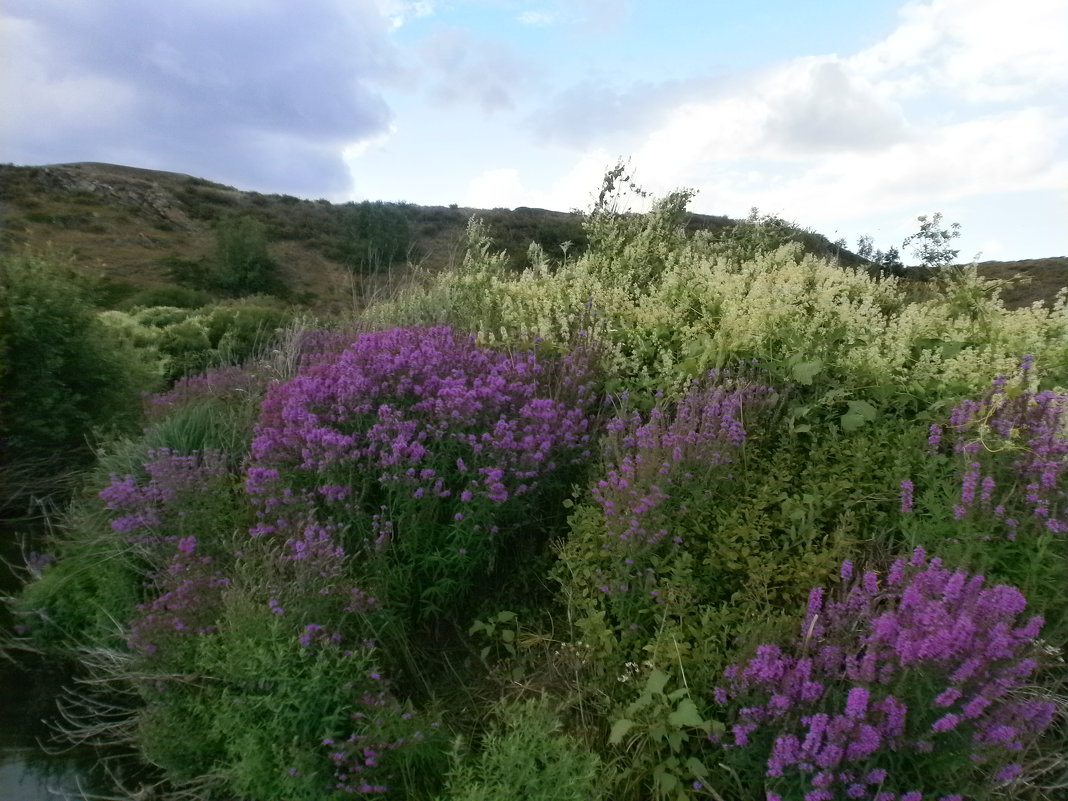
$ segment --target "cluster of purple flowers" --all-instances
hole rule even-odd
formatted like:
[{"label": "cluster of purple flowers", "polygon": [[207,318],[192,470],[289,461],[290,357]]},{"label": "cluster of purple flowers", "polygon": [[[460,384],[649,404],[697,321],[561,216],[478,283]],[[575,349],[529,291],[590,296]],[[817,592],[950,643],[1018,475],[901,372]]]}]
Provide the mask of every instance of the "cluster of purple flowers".
[{"label": "cluster of purple flowers", "polygon": [[[349,716],[359,730],[343,738],[326,738],[321,744],[329,749],[329,755],[334,767],[335,789],[347,794],[386,794],[389,790],[390,772],[388,766],[382,764],[383,757],[389,752],[407,748],[417,748],[428,740],[422,730],[415,728],[415,713],[405,708],[387,689],[365,691],[358,700],[357,710]],[[371,673],[372,681],[382,681],[379,673]],[[436,730],[440,724],[433,721],[429,726]]]},{"label": "cluster of purple flowers", "polygon": [[182,377],[166,392],[146,397],[145,408],[146,416],[150,419],[160,419],[187,405],[203,399],[217,400],[251,394],[258,395],[265,385],[265,378],[247,366],[231,366],[209,370],[204,373]]},{"label": "cluster of purple flowers", "polygon": [[[764,753],[769,799],[781,798],[777,790],[804,790],[804,801],[827,801],[839,797],[885,801],[922,798],[923,787],[910,786],[929,764],[928,782],[942,790],[938,765],[974,773],[969,790],[1013,779],[1021,770],[1017,755],[1050,725],[1056,707],[1048,698],[1019,692],[1037,668],[1035,643],[1043,618],[1019,619],[1027,602],[1017,589],[1003,585],[984,587],[984,577],[946,568],[918,548],[910,560],[897,560],[883,576],[869,570],[854,578],[852,564],[843,564],[842,576],[852,581],[839,600],[825,599],[822,587],[812,590],[801,634],[788,652],[775,645],[762,645],[748,663],[725,670],[726,686],[713,690],[716,701],[737,711],[727,748]],[[907,778],[894,775],[894,763],[908,766]]]},{"label": "cluster of purple flowers", "polygon": [[212,634],[216,631],[215,622],[225,588],[230,586],[231,580],[215,568],[212,557],[196,555],[197,542],[194,536],[179,539],[177,551],[168,566],[156,578],[156,587],[163,591],[151,601],[137,607],[139,615],[131,621],[126,645],[131,649],[146,654],[158,654],[164,644],[173,643],[176,637]]},{"label": "cluster of purple flowers", "polygon": [[685,512],[672,502],[675,490],[684,486],[701,486],[711,492],[717,480],[730,479],[729,467],[748,438],[742,419],[770,397],[770,388],[733,380],[729,374],[712,371],[701,381],[694,381],[686,394],[670,412],[657,405],[645,418],[638,412],[610,420],[606,425],[605,441],[609,464],[605,475],[591,489],[592,498],[601,506],[605,527],[604,555],[606,565],[595,574],[601,578],[600,591],[608,595],[629,592],[639,587],[657,601],[656,570],[645,563],[663,542],[675,548],[683,539],[669,530],[670,520]]},{"label": "cluster of purple flowers", "polygon": [[[1022,363],[1020,381],[1011,383],[1003,376],[999,376],[981,399],[964,401],[953,410],[949,423],[952,449],[965,463],[958,503],[954,507],[954,515],[959,521],[977,510],[992,515],[1002,523],[1008,539],[1015,539],[1021,526],[1032,525],[1060,535],[1068,532],[1068,491],[1064,479],[1068,466],[1068,395],[1050,390],[1036,391],[1029,387],[1033,358],[1025,357]],[[934,449],[943,444],[945,432],[933,425],[929,442]],[[1002,452],[1010,455],[1011,459],[1002,458]]]},{"label": "cluster of purple flowers", "polygon": [[184,513],[188,500],[195,494],[210,492],[227,476],[225,459],[217,452],[203,452],[185,455],[166,449],[148,451],[148,461],[143,464],[148,480],[139,480],[132,475],[122,476],[112,475],[110,485],[99,492],[99,496],[109,510],[123,513],[113,519],[110,526],[119,533],[152,535],[160,533],[160,528]]},{"label": "cluster of purple flowers", "polygon": [[[314,473],[339,465],[367,466],[384,482],[399,482],[442,498],[462,489],[498,502],[530,490],[537,477],[556,468],[561,450],[584,451],[589,439],[586,409],[593,392],[579,359],[565,360],[564,368],[572,373],[571,397],[566,401],[541,395],[548,367],[531,351],[509,355],[477,346],[472,337],[456,336],[449,328],[400,329],[363,334],[334,359],[312,364],[291,381],[273,386],[264,402],[253,445],[253,457],[258,466],[281,466]],[[461,487],[446,486],[446,477],[431,465],[436,455],[456,450],[467,454],[467,460],[451,458],[463,479]],[[248,485],[254,494],[263,486],[251,472]]]},{"label": "cluster of purple flowers", "polygon": [[259,517],[253,536],[273,535],[286,541],[286,559],[310,563],[306,571],[334,575],[352,554],[370,556],[388,549],[395,563],[412,557],[444,565],[456,556],[472,555],[451,579],[466,583],[475,567],[493,562],[499,533],[494,512],[515,499],[534,500],[542,481],[560,468],[589,461],[591,432],[588,412],[595,398],[588,357],[578,352],[551,364],[530,351],[505,353],[478,346],[474,339],[443,328],[401,328],[344,338],[326,337],[293,379],[269,388],[255,433],[245,484]]}]

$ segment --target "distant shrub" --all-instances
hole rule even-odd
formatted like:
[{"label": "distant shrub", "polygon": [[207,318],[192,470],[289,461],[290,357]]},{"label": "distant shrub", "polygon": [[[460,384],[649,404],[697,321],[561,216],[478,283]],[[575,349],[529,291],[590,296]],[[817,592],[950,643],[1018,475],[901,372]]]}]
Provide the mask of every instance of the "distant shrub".
[{"label": "distant shrub", "polygon": [[155,357],[161,364],[161,374],[170,381],[210,368],[236,364],[254,357],[267,347],[292,317],[292,312],[272,299],[260,297],[222,303],[197,309],[162,306],[137,310],[128,316],[118,312],[106,312],[109,325],[122,331],[123,335],[140,345],[151,345]]},{"label": "distant shrub", "polygon": [[161,332],[157,346],[166,363],[165,374],[168,379],[173,379],[203,370],[210,366],[214,358],[206,328],[201,319],[187,319],[167,326]]},{"label": "distant shrub", "polygon": [[903,246],[911,249],[915,257],[919,259],[922,267],[928,270],[935,271],[948,266],[956,260],[960,250],[949,247],[951,241],[960,237],[960,223],[953,222],[948,229],[942,227],[943,214],[936,212],[930,217],[921,214],[917,219],[920,225],[917,232],[907,237],[903,242]]},{"label": "distant shrub", "polygon": [[347,204],[341,208],[341,235],[340,254],[353,271],[363,273],[385,268],[406,256],[412,238],[409,222],[403,211],[394,204],[364,201],[360,203]]},{"label": "distant shrub", "polygon": [[215,279],[220,289],[240,295],[262,292],[269,293],[284,291],[284,287],[275,264],[267,252],[266,228],[262,222],[249,217],[235,217],[222,220],[216,227],[216,256],[218,271]]},{"label": "distant shrub", "polygon": [[187,308],[171,306],[156,306],[136,310],[131,315],[137,324],[151,328],[162,329],[183,322],[193,316],[194,310]]},{"label": "distant shrub", "polygon": [[273,339],[278,329],[284,326],[292,316],[292,312],[262,297],[240,302],[219,304],[204,310],[203,319],[211,346],[219,352],[220,358],[231,363],[243,361],[253,355]]}]

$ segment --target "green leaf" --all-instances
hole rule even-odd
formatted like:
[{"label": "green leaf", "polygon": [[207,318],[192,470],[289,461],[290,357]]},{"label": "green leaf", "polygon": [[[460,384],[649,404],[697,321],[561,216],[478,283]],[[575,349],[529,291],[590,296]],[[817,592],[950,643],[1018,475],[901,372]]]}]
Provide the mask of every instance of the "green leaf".
[{"label": "green leaf", "polygon": [[706,777],[708,773],[707,767],[698,759],[694,757],[691,757],[686,760],[685,765],[692,775],[700,779],[702,779]]},{"label": "green leaf", "polygon": [[841,418],[841,427],[843,431],[850,432],[857,430],[867,423],[872,421],[877,418],[878,413],[875,407],[865,401],[848,401],[849,409]]},{"label": "green leaf", "polygon": [[655,668],[650,674],[647,680],[646,686],[643,694],[649,695],[658,694],[662,694],[665,686],[669,678],[667,674]]},{"label": "green leaf", "polygon": [[817,359],[811,361],[801,362],[792,366],[792,373],[794,380],[803,385],[811,385],[814,378],[824,369],[824,364],[822,360]]},{"label": "green leaf", "polygon": [[635,722],[626,718],[616,720],[613,724],[610,731],[609,742],[610,745],[618,745],[626,734],[635,726]]},{"label": "green leaf", "polygon": [[951,341],[942,343],[941,354],[943,359],[948,360],[952,359],[959,355],[968,346],[967,342]]},{"label": "green leaf", "polygon": [[657,770],[654,774],[654,779],[661,793],[669,793],[673,790],[679,788],[679,779],[673,774]]},{"label": "green leaf", "polygon": [[676,709],[668,717],[668,722],[677,727],[703,727],[705,723],[698,711],[692,699],[686,698],[681,701]]}]

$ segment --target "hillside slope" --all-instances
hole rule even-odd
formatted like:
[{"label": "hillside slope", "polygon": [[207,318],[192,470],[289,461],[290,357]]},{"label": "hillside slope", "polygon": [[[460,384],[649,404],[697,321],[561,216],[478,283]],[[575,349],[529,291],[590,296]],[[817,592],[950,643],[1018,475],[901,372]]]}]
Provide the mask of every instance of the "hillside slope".
[{"label": "hillside slope", "polygon": [[[456,262],[466,224],[472,215],[482,216],[516,268],[525,264],[528,246],[535,241],[553,257],[561,254],[561,243],[570,242],[570,254],[582,253],[587,243],[579,214],[520,207],[514,210],[427,206],[404,203],[345,204],[244,191],[189,175],[118,165],[87,162],[42,166],[0,165],[0,250],[26,248],[71,253],[76,264],[99,282],[101,305],[114,306],[133,303],[149,289],[172,286],[213,259],[219,222],[240,217],[252,218],[264,226],[270,254],[292,298],[328,312],[350,307],[354,297],[369,297],[406,278],[412,264],[436,271]],[[1012,287],[1004,293],[1011,306],[1049,298],[1068,283],[1068,257],[980,264],[983,274],[993,278],[1030,277],[1031,283]],[[849,251],[838,251],[824,236],[811,232],[797,231],[806,248],[820,255],[836,256],[845,266],[865,263]],[[723,216],[691,215],[688,227],[720,232],[738,223]],[[374,238],[388,227],[392,238],[385,249]]]}]

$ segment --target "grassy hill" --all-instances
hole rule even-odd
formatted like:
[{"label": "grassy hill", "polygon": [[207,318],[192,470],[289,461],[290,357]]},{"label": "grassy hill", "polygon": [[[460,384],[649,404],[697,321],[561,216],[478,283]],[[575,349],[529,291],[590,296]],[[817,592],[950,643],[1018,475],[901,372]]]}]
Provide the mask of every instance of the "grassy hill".
[{"label": "grassy hill", "polygon": [[[578,215],[529,208],[486,210],[455,207],[428,207],[409,204],[334,204],[327,201],[248,192],[186,175],[107,164],[80,163],[34,167],[0,166],[0,214],[5,222],[0,245],[4,249],[52,249],[72,253],[78,265],[100,278],[104,305],[127,304],[145,290],[181,283],[183,270],[212,259],[219,222],[246,216],[264,224],[269,251],[293,297],[327,308],[351,303],[352,293],[380,283],[389,271],[401,277],[410,264],[436,271],[454,261],[462,234],[471,215],[478,214],[490,224],[500,244],[519,264],[532,240],[551,250],[568,240],[581,250],[585,240]],[[401,230],[400,248],[368,265],[345,250],[356,235],[361,208],[371,207]]]},{"label": "grassy hill", "polygon": [[[71,254],[76,264],[97,280],[100,306],[154,305],[167,297],[164,290],[177,284],[202,288],[204,271],[215,256],[219,226],[229,220],[249,218],[263,226],[269,254],[291,299],[330,313],[351,307],[354,299],[377,295],[406,279],[414,265],[436,272],[456,262],[465,226],[473,214],[483,218],[513,267],[525,266],[529,245],[536,241],[551,257],[561,255],[561,243],[570,242],[569,254],[580,255],[588,245],[579,214],[522,207],[510,210],[415,205],[408,203],[336,203],[245,191],[189,175],[117,165],[87,162],[44,166],[0,165],[0,250],[52,250]],[[1000,280],[1023,276],[1003,294],[1010,308],[1052,298],[1068,281],[1068,256],[1013,262],[984,262],[979,265],[983,276]],[[861,266],[867,262],[815,232],[791,229],[809,252],[833,257],[846,266]],[[740,223],[727,217],[692,214],[687,221],[688,229],[724,232]]]}]

